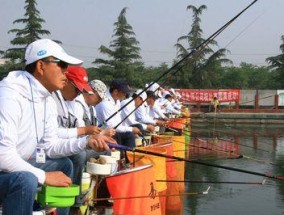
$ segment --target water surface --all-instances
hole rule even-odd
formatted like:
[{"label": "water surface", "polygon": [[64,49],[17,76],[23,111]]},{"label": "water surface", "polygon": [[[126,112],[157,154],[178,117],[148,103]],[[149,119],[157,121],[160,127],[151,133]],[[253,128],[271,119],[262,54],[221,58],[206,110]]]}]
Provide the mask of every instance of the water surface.
[{"label": "water surface", "polygon": [[[212,151],[204,154],[191,156],[191,158],[199,159],[205,162],[220,165],[257,172],[265,174],[270,174],[278,176],[284,176],[284,126],[279,125],[275,126],[251,125],[246,125],[234,126],[225,124],[221,125],[191,125],[191,136],[192,141],[196,137],[205,139],[208,138],[214,138],[218,140],[227,140],[233,144],[239,144],[239,150],[237,153],[250,158],[232,159],[225,159],[223,154],[217,153]],[[184,197],[184,214],[197,215],[215,215],[254,214],[261,215],[284,214],[284,181],[280,181],[267,179],[264,185],[233,184],[195,183],[185,183],[186,187],[186,192],[200,192],[206,190],[208,186],[212,187],[207,195],[193,195]],[[211,167],[195,164],[187,163],[185,169],[185,180],[224,182],[261,182],[265,177],[259,176]]]}]

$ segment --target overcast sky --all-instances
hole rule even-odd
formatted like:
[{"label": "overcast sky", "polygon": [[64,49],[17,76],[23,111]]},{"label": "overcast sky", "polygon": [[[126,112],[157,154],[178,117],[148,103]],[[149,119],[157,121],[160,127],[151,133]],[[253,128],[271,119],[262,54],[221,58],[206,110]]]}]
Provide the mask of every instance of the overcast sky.
[{"label": "overcast sky", "polygon": [[[37,7],[42,17],[46,22],[43,27],[51,32],[49,38],[63,41],[63,46],[67,52],[83,60],[85,67],[89,67],[94,59],[102,56],[97,52],[100,45],[108,46],[113,34],[113,25],[122,9],[128,7],[126,15],[128,22],[132,27],[140,44],[143,61],[148,65],[156,66],[163,62],[170,64],[177,54],[174,45],[179,37],[188,33],[192,22],[192,12],[185,10],[189,4],[198,7],[203,4],[207,6],[201,17],[202,21],[203,37],[207,38],[249,4],[253,0],[47,0],[38,0]],[[281,35],[284,35],[284,0],[260,0],[247,11],[221,34],[216,39],[220,48],[227,48],[232,52],[227,57],[231,59],[237,67],[241,61],[261,66],[266,65],[265,58],[280,54]],[[10,29],[23,27],[23,25],[14,25],[13,21],[24,17],[24,0],[0,0],[0,50],[5,50],[10,47],[10,41],[16,35],[7,33]]]}]

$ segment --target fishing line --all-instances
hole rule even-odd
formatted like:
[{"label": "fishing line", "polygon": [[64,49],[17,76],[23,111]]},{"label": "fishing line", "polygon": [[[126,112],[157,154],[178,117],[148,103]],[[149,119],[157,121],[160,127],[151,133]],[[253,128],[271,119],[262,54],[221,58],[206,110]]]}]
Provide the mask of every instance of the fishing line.
[{"label": "fishing line", "polygon": [[196,164],[213,167],[223,169],[239,172],[245,173],[248,174],[260,176],[281,181],[284,181],[284,177],[282,176],[276,176],[271,174],[267,174],[258,172],[251,171],[249,170],[241,169],[233,167],[226,166],[203,162],[194,160],[190,160],[180,157],[162,154],[150,151],[138,149],[134,147],[134,148],[129,147],[116,144],[114,144],[108,143],[109,147],[114,148],[119,150],[130,151],[134,152],[133,151],[141,153],[148,154],[161,157],[174,159],[191,163]]},{"label": "fishing line", "polygon": [[249,185],[265,185],[266,181],[266,179],[265,179],[261,182],[250,182],[234,181],[205,181],[189,180],[156,180],[156,182],[160,182],[175,183],[201,183],[218,184],[232,184]]},{"label": "fishing line", "polygon": [[[220,140],[222,140],[230,142],[232,144],[234,144],[242,146],[249,148],[251,148],[255,150],[262,151],[267,153],[271,153],[273,152],[264,149],[258,148],[257,148],[243,144],[239,143],[237,143],[229,139],[224,139],[216,137],[214,137]],[[184,134],[184,135],[189,137],[198,138],[198,136],[193,136],[192,134],[196,134],[198,135],[198,132],[193,131],[191,130],[190,132],[191,134]],[[215,130],[215,132],[226,133],[226,132],[219,130]],[[175,122],[180,124],[187,125],[186,123],[182,123],[182,122],[175,121]],[[204,130],[211,131],[211,129],[210,129],[206,129]],[[183,129],[181,130],[187,132],[185,131],[187,130]]]},{"label": "fishing line", "polygon": [[[196,51],[200,51],[203,50],[206,45],[213,40],[233,22],[240,16],[248,9],[255,4],[258,0],[255,0],[251,3],[234,17],[230,20],[204,41],[199,45],[193,49],[176,63],[170,68],[163,73],[165,74],[163,74],[151,83],[140,92],[137,96],[139,96],[148,89],[155,83],[162,79],[162,78],[168,74],[173,70],[177,68],[182,62],[196,53]],[[99,125],[97,126],[100,127],[102,126],[112,118],[124,108],[128,105],[134,100],[132,99],[124,105],[118,110],[115,112]]]},{"label": "fishing line", "polygon": [[[207,195],[209,193],[210,187],[210,185],[205,191],[189,192],[184,193],[170,194],[163,194],[155,195],[155,197],[162,197],[177,196],[194,195]],[[94,198],[93,201],[97,201],[114,200],[131,199],[148,198],[154,198],[148,195],[143,195],[141,196],[124,197],[102,198]]]},{"label": "fishing line", "polygon": [[237,37],[235,37],[228,43],[227,44],[225,47],[226,48],[233,42],[242,34],[253,24],[262,16],[263,16],[263,14],[267,11],[264,11],[260,14],[246,26],[240,33],[235,36]]},{"label": "fishing line", "polygon": [[[255,150],[262,151],[268,153],[274,153],[272,152],[264,149],[258,148],[257,148],[243,144],[239,143],[236,142],[231,140],[232,139],[227,139],[216,137],[214,137],[218,139],[216,140],[222,140],[227,141],[233,144],[235,144],[246,147],[251,148]],[[198,138],[198,136],[196,136],[190,135],[192,134],[196,134],[198,135],[199,133],[192,130],[191,129],[191,133],[189,136],[188,134],[188,136],[196,138]],[[226,132],[219,130],[215,130],[215,132],[223,133],[227,134]],[[205,130],[209,131],[213,131],[210,129],[206,129],[205,127]],[[184,124],[185,123],[179,122],[175,122],[178,123]],[[185,131],[184,129],[183,131]]]}]

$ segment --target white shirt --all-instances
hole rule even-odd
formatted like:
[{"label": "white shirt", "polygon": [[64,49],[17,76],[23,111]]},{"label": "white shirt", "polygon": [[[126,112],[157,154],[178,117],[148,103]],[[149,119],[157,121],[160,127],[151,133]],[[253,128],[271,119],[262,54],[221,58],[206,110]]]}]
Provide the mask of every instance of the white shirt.
[{"label": "white shirt", "polygon": [[[96,125],[95,120],[96,122],[96,112],[93,106],[91,107],[89,107],[84,98],[83,94],[80,94],[79,96],[75,98],[74,110],[75,114],[78,119],[79,128],[80,127],[84,127],[90,125]],[[91,112],[92,110],[92,114]]]},{"label": "white shirt", "polygon": [[180,114],[181,112],[173,107],[172,103],[169,101],[167,101],[166,106],[166,113],[175,114]]},{"label": "white shirt", "polygon": [[161,99],[160,101],[159,99],[155,101],[154,106],[150,109],[152,109],[153,112],[154,110],[154,118],[161,118],[163,119],[167,118],[164,113],[166,112],[166,110],[164,106],[162,105],[165,105],[165,101]]},{"label": "white shirt", "polygon": [[151,107],[146,104],[142,104],[136,111],[135,113],[136,117],[139,122],[147,124],[151,124],[156,125],[156,120],[154,119],[154,112],[152,112],[153,114],[150,115],[150,111]]},{"label": "white shirt", "polygon": [[[0,82],[0,171],[10,172],[21,171],[27,171],[33,173],[38,179],[39,183],[43,184],[45,180],[45,172],[42,170],[33,166],[26,162],[32,155],[35,150],[36,146],[42,147],[48,157],[53,158],[63,157],[78,153],[86,147],[86,138],[74,139],[62,139],[58,138],[57,131],[58,127],[57,120],[57,110],[55,102],[48,91],[30,74],[24,71],[15,71],[10,73],[7,77]],[[36,136],[38,136],[39,143],[38,144]]]},{"label": "white shirt", "polygon": [[[130,98],[126,99],[121,102],[121,107],[122,107],[129,102],[130,102],[129,104],[122,109],[121,113],[122,119],[125,119],[122,124],[128,126],[130,126],[136,124],[141,124],[144,131],[145,130],[147,129],[147,125],[140,122],[136,119],[136,115],[135,114],[137,110],[134,109],[136,109],[135,102],[131,96]],[[131,101],[132,100],[134,101]],[[131,113],[132,112],[134,113]]]},{"label": "white shirt", "polygon": [[[109,127],[114,128],[119,124],[121,124],[116,128],[117,133],[118,132],[132,132],[132,127],[122,125],[121,123],[122,119],[121,115],[121,111],[117,112],[120,109],[121,105],[120,100],[114,101],[108,89],[106,96],[96,107],[95,106],[97,117],[98,123],[99,125],[103,124],[101,128],[105,128]],[[116,113],[110,120],[109,117],[113,115],[115,112]],[[105,121],[108,120],[107,122]]]},{"label": "white shirt", "polygon": [[68,104],[64,99],[61,92],[57,91],[52,93],[52,96],[57,106],[58,118],[57,116],[59,126],[58,131],[58,136],[61,138],[69,139],[70,138],[76,138],[77,136],[78,119],[75,116],[71,108],[70,107],[70,102],[68,106]]},{"label": "white shirt", "polygon": [[83,94],[81,94],[75,98],[75,102],[74,106],[75,110],[75,113],[78,119],[78,121],[79,127],[83,127],[86,126],[84,119],[84,115],[86,115],[88,118],[89,119],[91,118],[89,108],[84,99]]}]

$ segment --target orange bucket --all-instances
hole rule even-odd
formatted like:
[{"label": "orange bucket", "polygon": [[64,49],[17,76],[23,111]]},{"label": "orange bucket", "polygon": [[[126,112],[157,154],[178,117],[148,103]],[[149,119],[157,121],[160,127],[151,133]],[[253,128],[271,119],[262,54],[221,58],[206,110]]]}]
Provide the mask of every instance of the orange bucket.
[{"label": "orange bucket", "polygon": [[118,172],[117,174],[112,176],[106,177],[106,180],[109,191],[114,200],[113,211],[114,214],[133,215],[161,215],[161,210],[160,199],[156,196],[159,194],[156,188],[156,183],[153,168],[151,164],[142,166]]},{"label": "orange bucket", "polygon": [[[148,164],[152,164],[153,166],[154,173],[155,179],[166,180],[166,158],[152,155],[135,152],[136,153],[128,152],[127,151],[127,156],[130,162],[133,163],[135,162],[135,166],[140,166]],[[162,154],[166,154],[166,150],[161,148],[155,148],[151,146],[147,147],[139,147],[139,149],[143,150],[157,153]],[[163,191],[167,189],[167,183],[165,182],[160,182],[162,183],[157,183],[156,188],[158,192],[159,192]]]},{"label": "orange bucket", "polygon": [[168,122],[167,120],[167,127],[175,129],[183,130],[185,127],[186,123],[186,119],[184,118],[172,118],[171,120],[170,118]]}]

